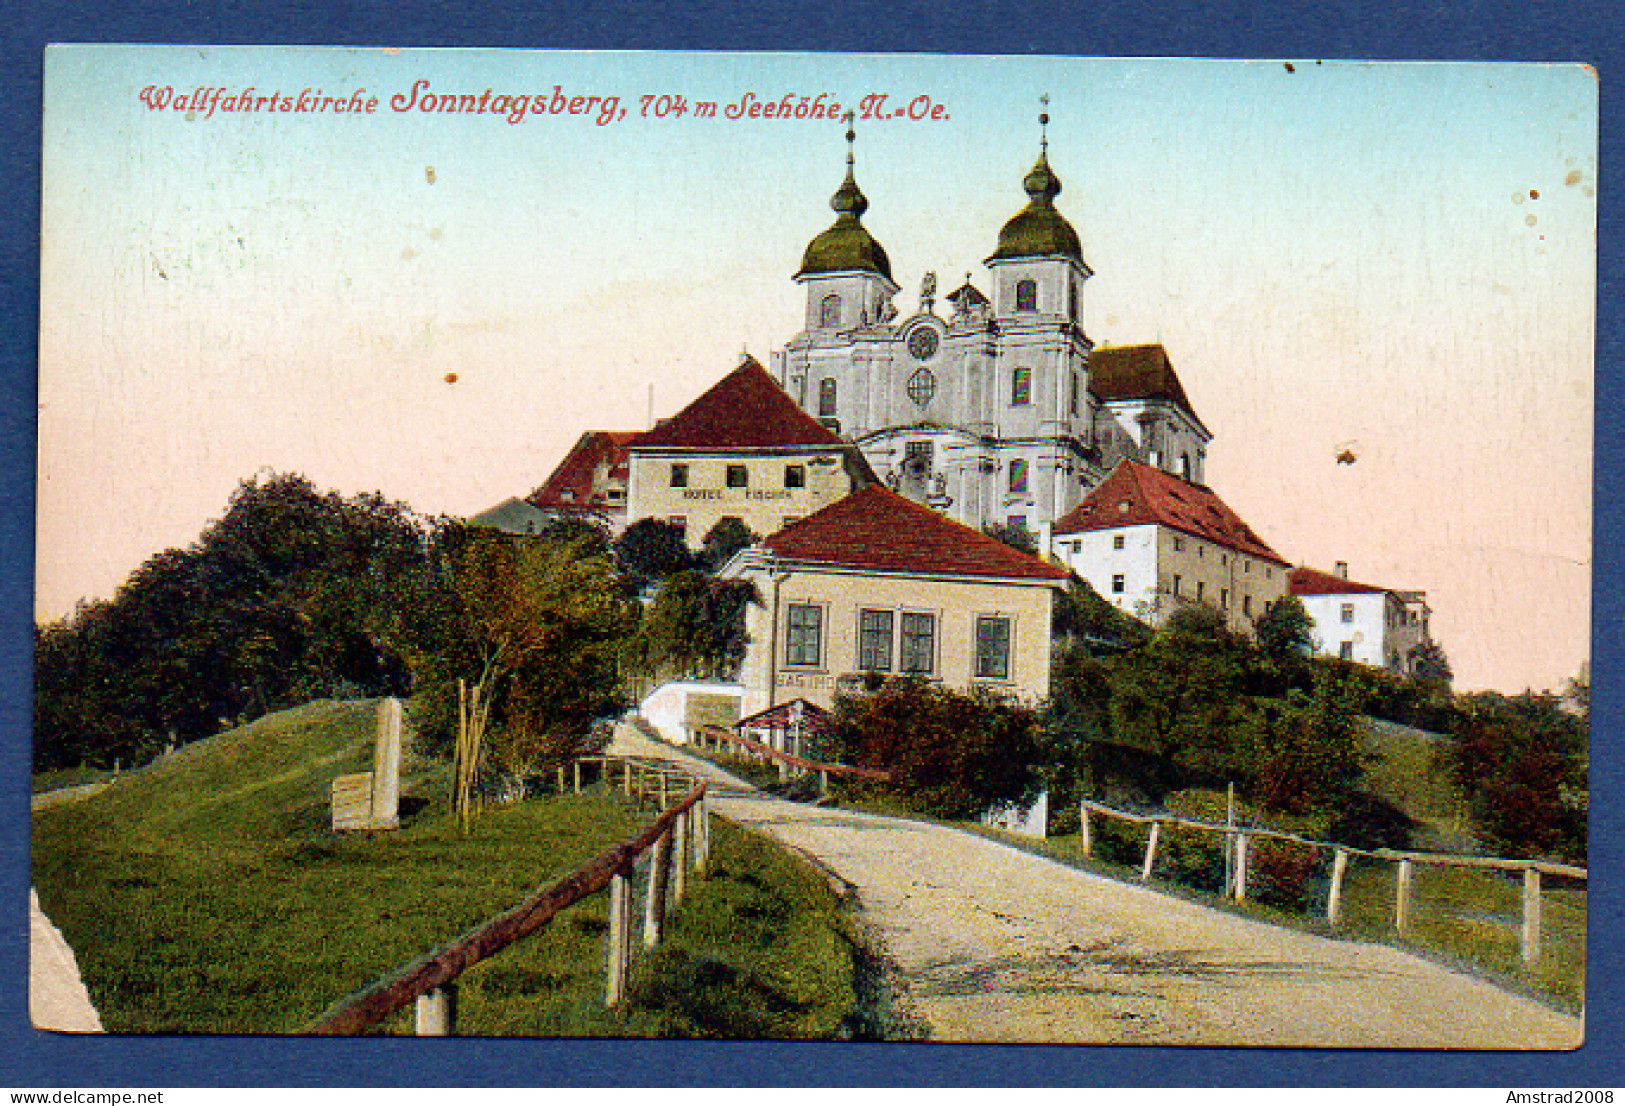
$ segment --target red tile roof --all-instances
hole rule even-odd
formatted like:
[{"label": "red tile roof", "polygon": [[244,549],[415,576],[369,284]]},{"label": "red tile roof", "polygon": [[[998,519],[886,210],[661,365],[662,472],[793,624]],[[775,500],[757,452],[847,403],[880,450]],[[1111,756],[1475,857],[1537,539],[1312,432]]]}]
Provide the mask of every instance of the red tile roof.
[{"label": "red tile roof", "polygon": [[599,464],[608,462],[611,477],[625,480],[627,473],[626,460],[628,447],[642,436],[636,432],[589,431],[582,435],[542,486],[531,493],[525,501],[538,508],[568,510],[611,505],[601,493],[594,499],[593,494],[593,474]]},{"label": "red tile roof", "polygon": [[1289,594],[1298,596],[1318,595],[1385,593],[1388,589],[1348,580],[1342,577],[1299,565],[1290,572],[1288,578]]},{"label": "red tile roof", "polygon": [[876,483],[863,488],[770,536],[761,544],[780,559],[866,570],[937,575],[1028,579],[1061,582],[1069,577],[1063,570],[902,497]]},{"label": "red tile roof", "polygon": [[1159,344],[1128,346],[1103,346],[1093,349],[1089,356],[1089,389],[1100,399],[1107,402],[1142,400],[1166,400],[1179,406],[1201,426],[1201,422],[1185,392],[1164,348]]},{"label": "red tile roof", "polygon": [[1054,534],[1060,535],[1151,524],[1162,525],[1240,552],[1285,566],[1286,562],[1211,490],[1139,462],[1124,459],[1081,504],[1055,523]]},{"label": "red tile roof", "polygon": [[748,356],[741,365],[669,420],[640,437],[637,448],[720,449],[766,449],[789,446],[842,447],[844,441],[802,410],[759,363]]}]

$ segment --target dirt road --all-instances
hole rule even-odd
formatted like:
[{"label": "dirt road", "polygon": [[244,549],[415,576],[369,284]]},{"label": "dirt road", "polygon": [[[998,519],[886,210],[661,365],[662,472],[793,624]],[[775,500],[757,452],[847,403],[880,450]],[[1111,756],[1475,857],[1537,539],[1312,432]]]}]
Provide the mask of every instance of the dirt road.
[{"label": "dirt road", "polygon": [[[853,889],[861,914],[906,986],[905,1002],[939,1040],[1316,1047],[1567,1049],[1581,1044],[1582,1022],[1466,975],[1381,945],[1329,940],[1247,920],[1071,868],[977,836],[921,823],[779,801],[744,789],[732,779],[714,806],[720,814],[808,854]],[[622,727],[615,743],[624,751],[683,759],[716,778],[726,774]]]}]

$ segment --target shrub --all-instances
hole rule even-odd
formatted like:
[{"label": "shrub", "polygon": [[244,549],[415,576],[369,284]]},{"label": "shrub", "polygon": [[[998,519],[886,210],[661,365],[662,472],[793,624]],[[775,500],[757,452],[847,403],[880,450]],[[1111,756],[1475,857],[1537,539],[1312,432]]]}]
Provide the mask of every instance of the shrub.
[{"label": "shrub", "polygon": [[1295,912],[1303,912],[1308,908],[1313,897],[1313,878],[1317,872],[1320,849],[1289,842],[1255,838],[1249,844],[1249,896],[1260,903]]},{"label": "shrub", "polygon": [[945,819],[975,818],[997,803],[1028,803],[1038,790],[1038,766],[1043,758],[1039,725],[1034,711],[979,690],[968,695],[943,689],[919,678],[890,681],[873,694],[838,698],[831,742],[844,762],[882,768],[893,774],[886,789],[916,811]]}]

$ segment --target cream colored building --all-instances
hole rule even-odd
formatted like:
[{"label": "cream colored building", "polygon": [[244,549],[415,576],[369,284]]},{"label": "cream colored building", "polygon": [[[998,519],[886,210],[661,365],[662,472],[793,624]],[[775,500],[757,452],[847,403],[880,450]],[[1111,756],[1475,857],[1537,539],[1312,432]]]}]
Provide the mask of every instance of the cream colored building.
[{"label": "cream colored building", "polygon": [[744,363],[675,416],[638,437],[628,448],[627,522],[656,518],[679,526],[691,547],[698,548],[706,535],[722,518],[737,518],[758,535],[770,535],[840,499],[874,479],[860,452],[800,410],[758,362],[747,357]]},{"label": "cream colored building", "polygon": [[960,690],[981,686],[1033,704],[1048,697],[1053,599],[1068,579],[1063,571],[873,484],[736,556],[723,575],[755,581],[762,602],[747,609],[748,650],[741,674],[746,715],[798,697],[828,708],[840,691],[860,689],[869,677],[921,676]]},{"label": "cream colored building", "polygon": [[1268,606],[1287,594],[1290,566],[1208,488],[1145,464],[1126,459],[1073,511],[1056,523],[1044,543],[1052,554],[1118,608],[1156,626],[1181,607],[1201,603],[1222,612],[1232,629],[1247,631]]}]

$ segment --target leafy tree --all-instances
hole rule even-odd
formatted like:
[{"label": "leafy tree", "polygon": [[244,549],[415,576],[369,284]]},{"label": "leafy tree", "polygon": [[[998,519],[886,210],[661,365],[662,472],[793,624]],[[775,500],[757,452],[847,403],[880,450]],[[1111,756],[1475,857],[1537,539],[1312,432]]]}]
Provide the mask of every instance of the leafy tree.
[{"label": "leafy tree", "polygon": [[755,533],[740,519],[730,516],[721,519],[704,537],[699,557],[700,564],[706,572],[714,573],[720,570],[735,554],[760,540],[760,536]]},{"label": "leafy tree", "polygon": [[655,596],[642,623],[648,671],[665,671],[678,676],[729,679],[734,678],[744,657],[747,639],[743,624],[747,605],[758,598],[753,584],[743,580],[719,580],[694,570],[669,575]]},{"label": "leafy tree", "polygon": [[1269,658],[1279,663],[1297,661],[1309,656],[1315,648],[1313,622],[1299,597],[1288,595],[1268,605],[1254,623],[1255,635],[1260,650]]},{"label": "leafy tree", "polygon": [[36,767],[143,760],[167,745],[210,735],[225,726],[320,696],[398,694],[407,689],[408,670],[377,634],[378,621],[396,600],[398,579],[424,560],[426,524],[403,506],[372,495],[349,498],[318,492],[305,477],[288,474],[247,480],[234,492],[224,516],[206,528],[192,547],[161,552],[134,571],[111,600],[81,608],[72,618],[37,631]]},{"label": "leafy tree", "polygon": [[686,545],[682,531],[663,520],[647,518],[632,523],[615,541],[613,547],[614,555],[627,579],[640,589],[660,581],[674,573],[687,570],[694,566],[695,558]]},{"label": "leafy tree", "polygon": [[938,817],[960,819],[977,817],[995,804],[1027,802],[1036,794],[1043,755],[1038,717],[1031,709],[1000,699],[980,689],[968,695],[945,689],[917,677],[889,681],[872,695],[837,698],[835,720],[828,740],[835,755],[844,762],[882,768],[893,774],[887,789],[915,810]]},{"label": "leafy tree", "polygon": [[433,562],[419,580],[418,593],[395,632],[411,662],[418,692],[414,697],[414,722],[439,748],[458,743],[459,807],[466,811],[482,761],[515,782],[569,756],[596,719],[622,706],[620,673],[623,642],[636,623],[636,605],[627,598],[612,560],[590,536],[570,533],[522,537],[453,526],[441,533]]},{"label": "leafy tree", "polygon": [[1115,667],[1112,701],[1113,728],[1120,741],[1188,768],[1204,771],[1224,770],[1235,764],[1232,747],[1236,733],[1256,723],[1254,707],[1245,694],[1251,658],[1251,643],[1227,628],[1222,614],[1202,605],[1179,608],[1145,647],[1123,657]]},{"label": "leafy tree", "polygon": [[1459,697],[1460,721],[1452,743],[1444,750],[1445,766],[1468,799],[1474,825],[1481,838],[1498,853],[1519,857],[1555,857],[1583,864],[1586,853],[1586,820],[1588,792],[1585,720],[1563,709],[1557,696],[1529,693],[1509,698],[1489,692]]},{"label": "leafy tree", "polygon": [[1013,548],[1032,555],[1038,555],[1037,537],[1026,526],[990,524],[983,527],[983,533]]},{"label": "leafy tree", "polygon": [[1068,640],[1056,649],[1052,666],[1051,695],[1043,711],[1045,784],[1051,792],[1051,809],[1070,808],[1084,793],[1098,798],[1102,792],[1097,751],[1113,742],[1111,703],[1113,683],[1112,662],[1097,655],[1088,642]]},{"label": "leafy tree", "polygon": [[1408,658],[1411,672],[1418,679],[1437,682],[1447,689],[1453,679],[1453,671],[1443,648],[1438,642],[1430,640],[1422,643],[1412,649]]},{"label": "leafy tree", "polygon": [[1249,783],[1249,795],[1264,810],[1299,815],[1314,809],[1333,806],[1355,784],[1362,768],[1358,726],[1360,693],[1331,674],[1317,672],[1312,693],[1292,689],[1284,700],[1263,700],[1254,723],[1241,731],[1245,742],[1237,759]]},{"label": "leafy tree", "polygon": [[554,515],[545,521],[535,536],[555,542],[575,542],[581,548],[596,556],[613,556],[614,537],[607,523],[595,515]]}]

